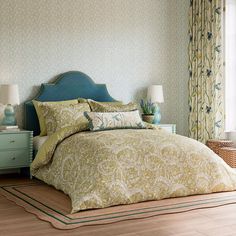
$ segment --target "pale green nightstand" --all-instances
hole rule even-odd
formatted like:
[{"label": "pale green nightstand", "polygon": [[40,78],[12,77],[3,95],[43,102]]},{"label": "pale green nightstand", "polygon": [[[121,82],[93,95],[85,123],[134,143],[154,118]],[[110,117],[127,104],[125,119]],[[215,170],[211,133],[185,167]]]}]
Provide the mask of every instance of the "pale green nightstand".
[{"label": "pale green nightstand", "polygon": [[176,133],[176,124],[158,124],[157,126],[164,129],[165,130],[171,133]]},{"label": "pale green nightstand", "polygon": [[32,161],[33,139],[33,133],[34,132],[30,131],[20,130],[22,131],[8,131],[0,132],[0,170],[11,169],[21,168],[25,167],[29,167]]}]

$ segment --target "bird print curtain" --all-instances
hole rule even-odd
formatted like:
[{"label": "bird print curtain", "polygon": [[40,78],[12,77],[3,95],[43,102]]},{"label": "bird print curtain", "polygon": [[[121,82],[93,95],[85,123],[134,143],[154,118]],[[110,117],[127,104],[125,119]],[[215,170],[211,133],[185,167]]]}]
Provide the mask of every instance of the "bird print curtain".
[{"label": "bird print curtain", "polygon": [[223,34],[222,26],[223,20],[223,0],[190,0],[189,19],[189,89],[189,107],[190,111],[189,120],[189,133],[190,137],[195,139],[204,143],[209,139],[222,138],[224,134],[224,112],[223,63],[223,52],[222,48]]}]

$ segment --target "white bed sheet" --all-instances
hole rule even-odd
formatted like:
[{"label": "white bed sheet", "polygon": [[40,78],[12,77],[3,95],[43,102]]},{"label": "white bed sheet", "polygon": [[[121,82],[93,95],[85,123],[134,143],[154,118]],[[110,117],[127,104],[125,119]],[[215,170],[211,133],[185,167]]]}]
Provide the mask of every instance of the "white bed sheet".
[{"label": "white bed sheet", "polygon": [[35,136],[33,139],[33,146],[34,150],[37,150],[38,152],[39,149],[48,138],[50,136]]}]

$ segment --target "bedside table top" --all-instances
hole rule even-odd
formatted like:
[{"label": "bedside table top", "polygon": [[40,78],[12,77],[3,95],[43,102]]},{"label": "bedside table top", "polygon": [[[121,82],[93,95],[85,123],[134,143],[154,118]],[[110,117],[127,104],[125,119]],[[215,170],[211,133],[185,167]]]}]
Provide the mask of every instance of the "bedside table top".
[{"label": "bedside table top", "polygon": [[15,131],[17,130],[10,131],[12,130],[5,130],[7,131],[3,130],[5,131],[0,131],[0,135],[11,134],[27,133],[31,133],[34,131],[25,130],[21,130]]},{"label": "bedside table top", "polygon": [[157,126],[176,126],[176,124],[157,124]]},{"label": "bedside table top", "polygon": [[160,127],[160,128],[164,129],[169,132],[174,133],[176,133],[176,124],[157,124],[156,126]]}]

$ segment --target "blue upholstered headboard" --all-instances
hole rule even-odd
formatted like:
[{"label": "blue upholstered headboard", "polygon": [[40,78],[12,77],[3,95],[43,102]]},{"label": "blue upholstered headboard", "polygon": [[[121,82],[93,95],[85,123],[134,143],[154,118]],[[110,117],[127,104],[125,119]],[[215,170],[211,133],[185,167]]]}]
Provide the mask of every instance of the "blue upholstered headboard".
[{"label": "blue upholstered headboard", "polygon": [[[79,98],[89,98],[97,101],[101,101],[105,102],[116,101],[109,94],[105,84],[95,84],[91,78],[85,74],[81,72],[77,71],[70,71],[59,75],[54,83],[46,83],[42,84],[38,95],[33,99],[40,101],[58,101],[74,99]],[[25,129],[34,131],[34,136],[40,134],[39,123],[38,118],[32,101],[26,101],[25,104]]]}]

